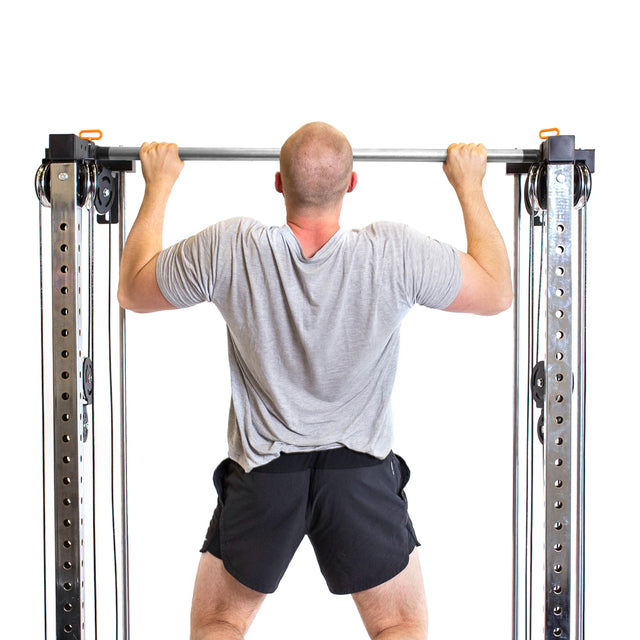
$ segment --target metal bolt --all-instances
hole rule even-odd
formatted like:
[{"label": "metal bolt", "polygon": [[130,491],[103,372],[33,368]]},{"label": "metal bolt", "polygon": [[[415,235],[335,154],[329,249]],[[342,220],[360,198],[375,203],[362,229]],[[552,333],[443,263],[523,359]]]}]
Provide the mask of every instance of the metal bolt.
[{"label": "metal bolt", "polygon": [[565,181],[565,175],[563,174],[558,174],[557,177],[557,181],[560,183],[564,183]]},{"label": "metal bolt", "polygon": [[106,188],[104,188],[102,192],[104,198],[108,198],[109,197],[111,193],[110,189]]},{"label": "metal bolt", "polygon": [[59,180],[62,181],[66,181],[69,177],[69,175],[65,172],[61,172],[58,176]]}]

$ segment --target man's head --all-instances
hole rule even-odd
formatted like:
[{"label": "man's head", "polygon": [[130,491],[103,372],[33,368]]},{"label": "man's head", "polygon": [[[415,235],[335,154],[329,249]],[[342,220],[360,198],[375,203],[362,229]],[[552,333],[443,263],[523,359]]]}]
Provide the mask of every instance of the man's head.
[{"label": "man's head", "polygon": [[276,189],[284,194],[287,205],[300,210],[317,210],[334,207],[340,204],[344,195],[355,187],[356,177],[353,171],[353,156],[351,146],[345,136],[332,126],[321,122],[315,122],[305,125],[289,137],[281,149],[280,158],[280,170],[276,176]]}]

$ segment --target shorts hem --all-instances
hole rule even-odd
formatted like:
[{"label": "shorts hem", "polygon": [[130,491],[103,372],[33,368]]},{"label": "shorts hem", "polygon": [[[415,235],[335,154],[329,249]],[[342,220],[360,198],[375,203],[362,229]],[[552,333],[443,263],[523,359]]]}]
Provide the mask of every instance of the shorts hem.
[{"label": "shorts hem", "polygon": [[267,595],[273,594],[277,589],[278,585],[275,587],[267,587],[254,583],[250,580],[247,580],[236,571],[234,569],[226,559],[221,557],[209,548],[203,548],[200,553],[209,553],[223,562],[224,569],[238,582],[247,588],[259,593]]},{"label": "shorts hem", "polygon": [[393,579],[406,569],[409,563],[409,555],[420,545],[416,542],[408,552],[406,558],[395,568],[391,570],[381,578],[379,577],[356,585],[352,588],[339,588],[333,587],[327,584],[329,591],[334,595],[351,595],[369,590],[379,586]]}]

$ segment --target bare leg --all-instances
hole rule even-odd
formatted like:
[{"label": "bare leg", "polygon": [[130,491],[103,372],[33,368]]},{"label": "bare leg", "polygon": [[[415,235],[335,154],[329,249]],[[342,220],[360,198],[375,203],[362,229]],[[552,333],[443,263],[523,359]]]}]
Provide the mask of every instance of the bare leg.
[{"label": "bare leg", "polygon": [[410,556],[408,567],[394,578],[383,584],[366,591],[353,594],[353,598],[370,638],[377,640],[426,640],[427,636],[428,617],[426,600],[422,575],[417,549],[415,549]]},{"label": "bare leg", "polygon": [[224,568],[222,561],[206,551],[201,558],[196,578],[191,613],[191,640],[242,640],[266,596],[246,587],[233,578]]}]

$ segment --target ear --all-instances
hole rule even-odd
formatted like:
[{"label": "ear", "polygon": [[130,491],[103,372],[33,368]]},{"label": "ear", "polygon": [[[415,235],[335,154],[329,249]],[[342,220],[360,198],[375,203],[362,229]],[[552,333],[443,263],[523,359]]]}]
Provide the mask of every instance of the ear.
[{"label": "ear", "polygon": [[357,184],[357,180],[358,181],[356,172],[352,172],[347,192],[348,193],[352,192],[355,188]]},{"label": "ear", "polygon": [[283,189],[282,182],[281,174],[278,170],[275,175],[275,188],[278,193],[283,193]]}]

